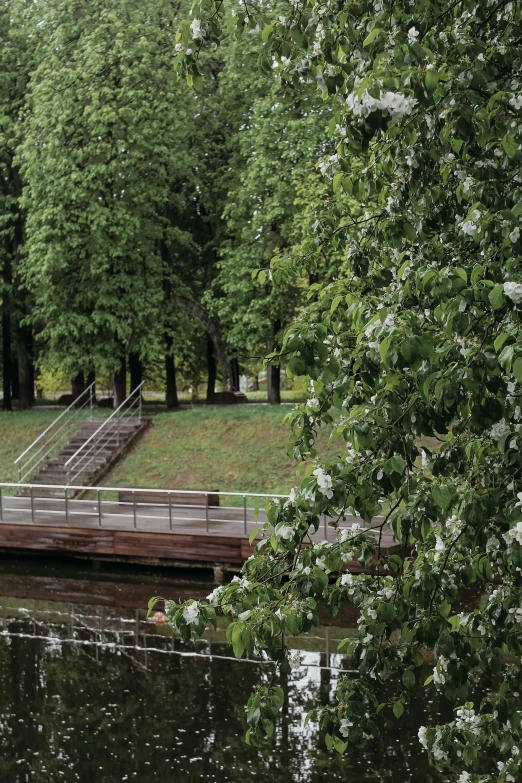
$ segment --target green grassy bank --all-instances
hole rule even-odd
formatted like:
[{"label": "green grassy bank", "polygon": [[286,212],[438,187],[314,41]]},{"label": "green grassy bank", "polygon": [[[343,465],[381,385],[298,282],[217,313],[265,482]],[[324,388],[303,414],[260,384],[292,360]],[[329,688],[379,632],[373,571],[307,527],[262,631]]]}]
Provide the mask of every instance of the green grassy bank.
[{"label": "green grassy bank", "polygon": [[290,429],[282,420],[289,410],[288,406],[239,406],[219,408],[203,407],[171,414],[158,414],[153,418],[152,425],[139,444],[102,482],[106,485],[187,489],[196,488],[215,488],[223,491],[287,493],[295,481],[296,462],[286,454],[290,443]]}]

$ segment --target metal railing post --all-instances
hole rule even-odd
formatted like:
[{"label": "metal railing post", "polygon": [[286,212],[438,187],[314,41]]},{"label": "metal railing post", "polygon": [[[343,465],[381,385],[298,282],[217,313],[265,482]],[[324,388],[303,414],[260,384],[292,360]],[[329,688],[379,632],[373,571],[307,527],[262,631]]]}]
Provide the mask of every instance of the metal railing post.
[{"label": "metal railing post", "polygon": [[102,527],[101,503],[100,490],[97,490],[97,499],[98,519],[99,527]]},{"label": "metal railing post", "polygon": [[69,525],[68,504],[68,489],[66,486],[65,491],[65,519],[67,527]]},{"label": "metal railing post", "polygon": [[209,533],[209,508],[208,493],[205,493],[205,504],[206,524],[206,532]]},{"label": "metal railing post", "polygon": [[137,525],[136,508],[136,504],[135,493],[134,490],[132,494],[133,504],[133,514],[134,524],[134,528],[137,529]]},{"label": "metal railing post", "polygon": [[323,514],[323,518],[324,534],[326,540],[328,537],[327,523],[326,514]]},{"label": "metal railing post", "polygon": [[171,492],[169,492],[168,497],[168,501],[169,521],[169,529],[172,533],[172,505]]},{"label": "metal railing post", "polygon": [[247,534],[247,512],[246,495],[244,495],[243,498],[244,521],[244,531],[245,537]]},{"label": "metal railing post", "polygon": [[31,518],[33,525],[35,520],[34,517],[34,501],[33,486],[31,486],[30,491],[31,514]]},{"label": "metal railing post", "polygon": [[142,397],[141,388],[138,393],[139,394],[138,413],[138,419],[139,423],[141,423],[142,411]]},{"label": "metal railing post", "polygon": [[3,504],[2,487],[0,487],[0,521],[3,521]]},{"label": "metal railing post", "polygon": [[90,407],[90,416],[92,419],[93,403],[93,387],[91,384],[90,393],[90,397],[89,401]]}]

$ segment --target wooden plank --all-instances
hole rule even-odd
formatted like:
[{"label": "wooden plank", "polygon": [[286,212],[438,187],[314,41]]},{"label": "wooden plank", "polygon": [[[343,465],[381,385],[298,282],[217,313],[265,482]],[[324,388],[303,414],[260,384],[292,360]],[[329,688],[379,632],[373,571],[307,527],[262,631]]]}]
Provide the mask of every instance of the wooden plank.
[{"label": "wooden plank", "polygon": [[0,529],[0,546],[3,547],[45,551],[89,553],[96,554],[114,554],[114,531],[96,529],[74,528],[28,525],[15,525],[1,524]]},{"label": "wooden plank", "polygon": [[167,534],[150,532],[114,531],[114,546],[115,554],[130,556],[162,558],[207,562],[242,563],[243,559],[241,551],[241,539],[237,537],[216,536],[208,535]]}]

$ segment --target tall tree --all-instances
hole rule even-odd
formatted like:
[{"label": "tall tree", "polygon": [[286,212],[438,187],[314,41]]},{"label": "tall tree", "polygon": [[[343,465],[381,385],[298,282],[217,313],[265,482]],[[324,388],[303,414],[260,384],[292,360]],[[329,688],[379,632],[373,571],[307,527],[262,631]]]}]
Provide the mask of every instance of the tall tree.
[{"label": "tall tree", "polygon": [[[339,678],[336,705],[318,707],[311,715],[324,727],[327,745],[342,753],[379,737],[379,722],[399,719],[420,688],[436,689],[457,706],[454,719],[439,725],[419,726],[418,738],[433,764],[463,783],[489,780],[514,783],[522,772],[522,633],[522,512],[520,435],[522,366],[521,182],[522,144],[522,8],[513,2],[417,2],[321,4],[315,1],[292,3],[281,16],[246,5],[230,20],[219,0],[203,0],[195,6],[196,18],[183,26],[183,45],[193,50],[180,63],[193,82],[200,47],[221,36],[222,23],[235,30],[262,28],[266,60],[274,59],[284,79],[296,85],[313,80],[335,107],[337,150],[322,162],[335,198],[318,223],[315,242],[343,255],[345,276],[319,289],[307,313],[287,332],[283,346],[292,374],[308,376],[311,398],[292,415],[298,455],[310,463],[302,481],[287,498],[271,506],[261,539],[240,580],[214,591],[207,602],[167,603],[168,616],[186,638],[203,632],[206,621],[215,622],[216,609],[232,621],[227,632],[237,655],[263,649],[283,671],[289,667],[287,639],[318,624],[320,604],[334,615],[343,601],[352,602],[360,612],[356,633],[344,642],[359,676]],[[272,680],[257,687],[249,703],[247,741],[257,745],[272,736],[283,693]],[[328,426],[348,444],[321,464],[312,446],[319,426]],[[485,671],[490,685],[479,704],[468,701],[473,670]],[[459,602],[471,584],[479,584],[485,600],[462,612]],[[330,517],[330,539],[309,547],[309,533],[318,529],[323,513]],[[382,534],[389,524],[400,546],[390,555],[383,553]],[[435,658],[432,675],[423,683],[422,665]],[[357,514],[366,524],[341,525],[347,514]]]},{"label": "tall tree", "polygon": [[35,296],[34,318],[43,324],[41,339],[45,345],[47,362],[60,365],[72,378],[78,371],[94,368],[120,372],[129,350],[142,358],[160,353],[164,329],[158,329],[157,320],[164,298],[164,277],[168,270],[160,250],[169,224],[164,215],[175,182],[191,173],[190,141],[193,98],[172,72],[171,54],[175,44],[172,9],[157,0],[108,5],[100,0],[70,3],[61,0],[51,5],[42,1],[38,9],[38,63],[32,74],[24,139],[18,158],[26,183],[24,194],[27,211],[27,248],[23,268],[25,282]]}]

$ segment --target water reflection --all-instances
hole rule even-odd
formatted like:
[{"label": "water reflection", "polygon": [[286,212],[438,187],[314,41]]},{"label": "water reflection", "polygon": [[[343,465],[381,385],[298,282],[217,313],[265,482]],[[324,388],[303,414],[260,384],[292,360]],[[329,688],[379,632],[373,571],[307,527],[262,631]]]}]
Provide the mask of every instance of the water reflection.
[{"label": "water reflection", "polygon": [[[144,623],[143,605],[130,597],[155,594],[155,577],[115,574],[99,577],[77,572],[79,582],[83,582],[82,602],[78,585],[71,590],[74,573],[64,575],[56,571],[21,573],[5,568],[0,580],[2,626],[0,638],[0,780],[5,783],[72,781],[107,783],[136,780],[145,783],[215,781],[279,783],[337,781],[422,781],[437,783],[449,779],[430,770],[416,737],[418,725],[437,719],[442,705],[419,695],[413,713],[387,725],[379,744],[362,753],[341,758],[327,752],[316,726],[302,727],[303,716],[316,700],[326,704],[332,697],[338,672],[326,664],[342,667],[345,661],[333,651],[346,629],[326,628],[304,644],[303,666],[280,683],[288,694],[274,745],[260,751],[244,744],[245,702],[259,676],[268,676],[268,666],[252,662],[238,663],[228,659],[230,651],[219,634],[195,648],[174,639],[167,629]],[[178,595],[185,586],[172,582],[159,591]],[[96,604],[92,596],[106,596]],[[200,586],[201,594],[209,590],[207,585]],[[68,592],[77,599],[66,600]]]}]

